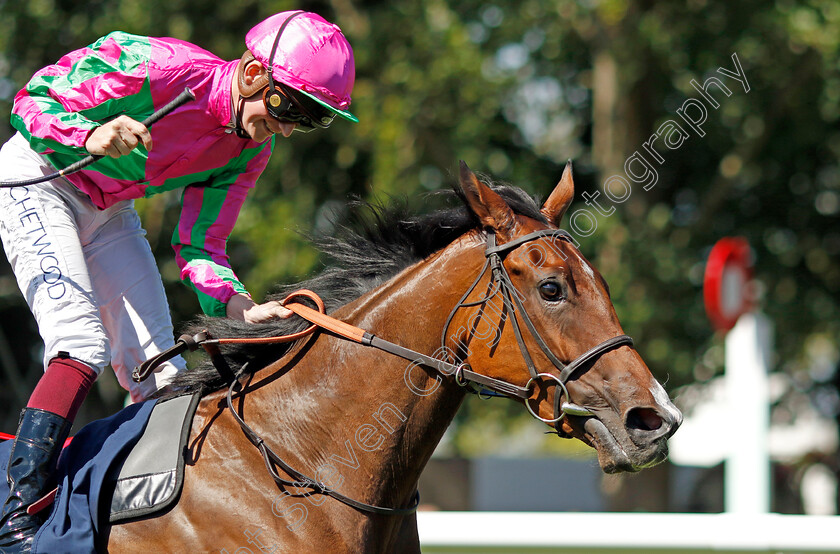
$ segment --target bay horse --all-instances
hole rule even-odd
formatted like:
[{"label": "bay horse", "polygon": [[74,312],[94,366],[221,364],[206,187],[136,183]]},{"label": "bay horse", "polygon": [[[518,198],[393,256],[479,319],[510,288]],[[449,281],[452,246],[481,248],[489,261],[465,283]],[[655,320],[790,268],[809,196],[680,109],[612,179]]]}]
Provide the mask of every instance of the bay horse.
[{"label": "bay horse", "polygon": [[[601,468],[606,472],[637,471],[665,460],[668,440],[683,419],[622,330],[603,278],[558,226],[575,193],[570,164],[542,207],[519,188],[484,183],[462,162],[457,193],[464,205],[419,217],[370,208],[363,229],[321,245],[340,263],[301,285],[323,296],[331,316],[369,333],[369,343],[394,344],[411,352],[402,357],[322,331],[287,346],[230,346],[224,353],[239,378],[229,388],[210,365],[184,373],[173,389],[203,391],[189,438],[184,484],[179,501],[165,513],[111,526],[101,537],[100,550],[120,553],[175,552],[255,553],[260,552],[420,552],[415,517],[418,478],[467,393],[476,386],[513,398],[562,437],[574,437],[596,449]],[[215,336],[266,336],[298,330],[307,324],[296,317],[256,327],[211,317],[199,323]]]}]

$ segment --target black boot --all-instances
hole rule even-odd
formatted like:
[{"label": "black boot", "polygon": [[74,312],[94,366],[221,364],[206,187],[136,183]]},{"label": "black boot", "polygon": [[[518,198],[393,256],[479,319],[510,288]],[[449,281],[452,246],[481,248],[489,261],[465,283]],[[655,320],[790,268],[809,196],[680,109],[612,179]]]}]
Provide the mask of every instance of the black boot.
[{"label": "black boot", "polygon": [[26,508],[51,490],[58,456],[69,433],[71,422],[61,416],[38,409],[27,408],[22,411],[18,432],[12,448],[7,473],[7,479],[10,486],[10,493],[3,506],[0,531],[0,553],[29,553],[35,535],[44,521],[37,515],[26,514]]}]

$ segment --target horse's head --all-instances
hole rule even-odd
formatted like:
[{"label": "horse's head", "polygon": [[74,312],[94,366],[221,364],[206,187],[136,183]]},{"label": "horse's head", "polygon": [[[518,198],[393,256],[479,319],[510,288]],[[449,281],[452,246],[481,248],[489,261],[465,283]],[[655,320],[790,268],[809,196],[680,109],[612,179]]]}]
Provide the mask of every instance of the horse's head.
[{"label": "horse's head", "polygon": [[574,195],[570,164],[541,210],[545,221],[516,214],[501,196],[479,180],[462,162],[460,183],[468,205],[489,235],[486,255],[491,267],[454,312],[449,335],[473,372],[518,386],[531,413],[556,428],[558,435],[578,438],[596,449],[601,467],[605,472],[634,471],[659,463],[667,457],[667,440],[681,424],[682,416],[623,332],[602,276],[579,252],[570,236],[557,228]]}]

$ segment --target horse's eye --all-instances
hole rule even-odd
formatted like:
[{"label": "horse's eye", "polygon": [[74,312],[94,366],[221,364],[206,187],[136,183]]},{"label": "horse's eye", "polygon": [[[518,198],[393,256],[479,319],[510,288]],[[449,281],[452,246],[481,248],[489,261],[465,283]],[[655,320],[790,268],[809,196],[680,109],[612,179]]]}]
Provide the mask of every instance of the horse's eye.
[{"label": "horse's eye", "polygon": [[545,281],[539,284],[539,291],[541,295],[545,300],[555,302],[563,299],[562,288],[558,282],[551,280]]}]

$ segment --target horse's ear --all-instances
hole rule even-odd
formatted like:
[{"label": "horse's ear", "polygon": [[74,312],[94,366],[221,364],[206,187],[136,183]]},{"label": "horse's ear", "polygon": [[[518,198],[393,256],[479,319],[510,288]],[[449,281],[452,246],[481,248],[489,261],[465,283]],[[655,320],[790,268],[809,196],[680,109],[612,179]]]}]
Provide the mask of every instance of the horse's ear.
[{"label": "horse's ear", "polygon": [[509,240],[512,236],[516,226],[515,214],[503,198],[485,184],[481,182],[469,168],[464,161],[460,161],[460,184],[470,208],[479,219],[484,227],[492,229],[501,241]]},{"label": "horse's ear", "polygon": [[574,186],[572,172],[572,164],[570,160],[566,165],[560,180],[553,191],[543,205],[541,212],[554,226],[559,227],[563,216],[573,199],[574,195]]}]

